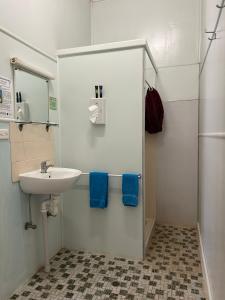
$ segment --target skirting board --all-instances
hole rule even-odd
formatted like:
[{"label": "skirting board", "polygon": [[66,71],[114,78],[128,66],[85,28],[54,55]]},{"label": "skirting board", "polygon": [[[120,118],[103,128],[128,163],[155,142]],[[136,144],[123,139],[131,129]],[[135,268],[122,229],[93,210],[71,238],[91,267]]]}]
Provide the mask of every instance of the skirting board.
[{"label": "skirting board", "polygon": [[210,283],[209,276],[207,268],[206,259],[204,253],[203,245],[202,241],[200,227],[198,222],[197,226],[199,239],[200,248],[200,252],[201,264],[202,265],[204,281],[205,289],[207,291],[208,297],[209,300],[213,300],[212,293],[212,291]]}]

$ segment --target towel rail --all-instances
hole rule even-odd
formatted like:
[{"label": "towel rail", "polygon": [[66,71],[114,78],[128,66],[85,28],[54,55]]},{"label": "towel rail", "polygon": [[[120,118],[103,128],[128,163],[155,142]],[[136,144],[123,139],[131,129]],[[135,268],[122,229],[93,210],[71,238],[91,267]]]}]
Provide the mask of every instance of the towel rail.
[{"label": "towel rail", "polygon": [[[120,174],[107,174],[111,177],[122,177],[122,175]],[[82,172],[81,175],[88,175],[91,173],[88,173]],[[140,174],[138,174],[138,178],[141,179],[142,177],[142,175]]]}]

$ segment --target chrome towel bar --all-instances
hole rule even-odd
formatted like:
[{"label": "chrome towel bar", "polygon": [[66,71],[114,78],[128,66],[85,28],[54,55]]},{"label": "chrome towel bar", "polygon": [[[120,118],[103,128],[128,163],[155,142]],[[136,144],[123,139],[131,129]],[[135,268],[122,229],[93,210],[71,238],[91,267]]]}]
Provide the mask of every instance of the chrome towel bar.
[{"label": "chrome towel bar", "polygon": [[[111,177],[122,177],[122,175],[120,174],[107,174]],[[81,175],[88,175],[91,173],[88,173],[82,172]],[[142,177],[142,175],[140,174],[138,174],[138,178],[141,179]]]}]

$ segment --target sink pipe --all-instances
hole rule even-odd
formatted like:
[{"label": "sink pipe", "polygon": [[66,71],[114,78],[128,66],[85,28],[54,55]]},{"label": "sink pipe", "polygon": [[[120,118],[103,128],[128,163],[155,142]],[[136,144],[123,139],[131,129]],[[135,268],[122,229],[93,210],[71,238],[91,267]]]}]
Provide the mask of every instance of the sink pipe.
[{"label": "sink pipe", "polygon": [[32,229],[33,229],[33,230],[37,228],[37,225],[33,224],[32,217],[31,202],[31,194],[28,195],[29,212],[29,221],[25,223],[25,230]]},{"label": "sink pipe", "polygon": [[58,212],[58,207],[59,201],[57,195],[50,195],[50,197],[49,199],[42,202],[41,206],[41,210],[43,229],[44,246],[45,268],[45,272],[47,272],[47,274],[50,270],[49,253],[48,242],[48,216],[57,216]]}]

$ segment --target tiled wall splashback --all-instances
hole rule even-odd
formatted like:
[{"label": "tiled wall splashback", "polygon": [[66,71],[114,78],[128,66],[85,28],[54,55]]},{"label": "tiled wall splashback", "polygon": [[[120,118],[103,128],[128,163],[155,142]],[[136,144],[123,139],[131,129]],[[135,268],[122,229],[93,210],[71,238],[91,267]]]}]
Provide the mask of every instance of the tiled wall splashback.
[{"label": "tiled wall splashback", "polygon": [[17,123],[11,122],[10,125],[10,133],[11,155],[12,177],[12,182],[17,182],[19,179],[19,174],[22,173],[31,171],[40,168],[40,162],[47,159],[50,163],[54,163],[54,141],[53,136],[52,127],[50,127],[48,133],[46,130],[46,126],[43,124],[28,124],[24,125],[22,131],[19,130]]}]

